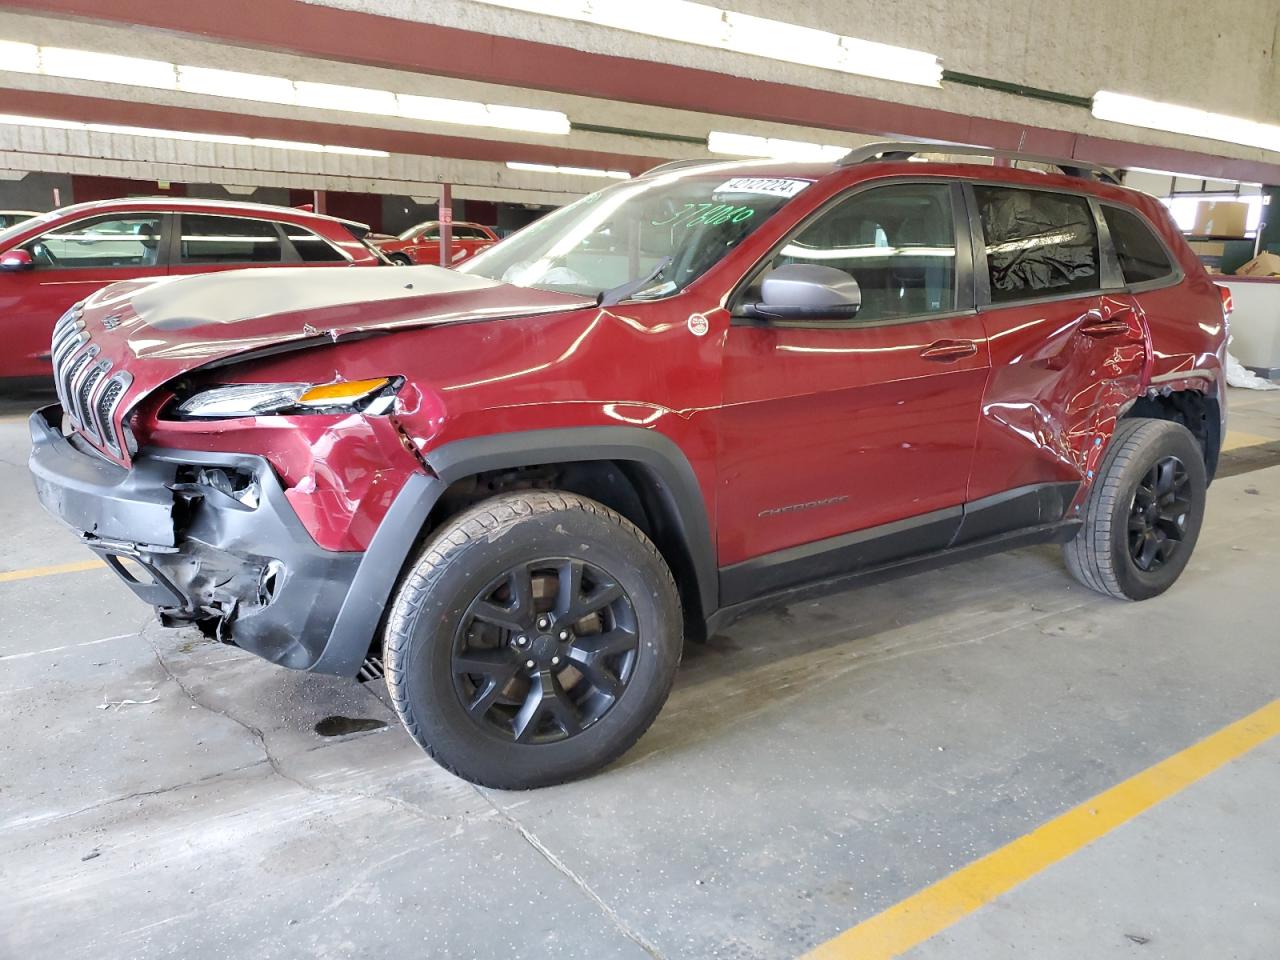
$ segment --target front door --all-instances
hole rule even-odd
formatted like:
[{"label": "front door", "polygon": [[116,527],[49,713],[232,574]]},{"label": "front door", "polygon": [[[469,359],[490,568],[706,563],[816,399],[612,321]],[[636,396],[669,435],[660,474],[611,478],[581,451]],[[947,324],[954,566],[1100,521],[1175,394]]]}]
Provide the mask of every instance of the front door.
[{"label": "front door", "polygon": [[32,255],[33,269],[0,274],[0,333],[5,345],[4,375],[15,377],[51,376],[49,353],[53,325],[66,310],[108,284],[134,278],[160,276],[166,274],[161,241],[162,213],[130,212],[90,217],[57,226],[21,246]]},{"label": "front door", "polygon": [[[960,188],[942,181],[891,184],[858,190],[828,207],[779,246],[763,272],[791,262],[835,266],[858,279],[863,304],[855,320],[807,320],[803,323],[735,320],[726,343],[718,524],[723,601],[727,604],[805,580],[830,576],[947,545],[959,524],[971,465],[981,397],[989,366],[987,342],[972,303],[971,249]],[[758,278],[738,299],[758,296]]]}]

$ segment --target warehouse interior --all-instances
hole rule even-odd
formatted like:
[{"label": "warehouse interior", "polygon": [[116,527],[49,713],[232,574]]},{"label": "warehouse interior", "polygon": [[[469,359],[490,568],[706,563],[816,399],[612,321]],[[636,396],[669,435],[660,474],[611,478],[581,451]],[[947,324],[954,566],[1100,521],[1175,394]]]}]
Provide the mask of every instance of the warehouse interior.
[{"label": "warehouse interior", "polygon": [[[949,958],[1274,957],[1280,949],[1280,837],[1269,802],[1280,781],[1280,107],[1280,7],[1232,2],[904,3],[762,0],[226,0],[213,6],[106,0],[6,0],[0,11],[0,315],[12,355],[0,373],[0,708],[0,957],[356,958],[396,952],[431,958]],[[157,615],[113,556],[149,557],[67,517],[88,481],[52,498],[37,462],[48,429],[75,442],[74,399],[58,340],[115,289],[100,341],[121,321],[134,367],[122,394],[165,364],[165,410],[186,408],[189,378],[229,362],[191,332],[179,291],[219,282],[224,328],[276,313],[328,347],[395,357],[394,338],[368,326],[400,298],[437,290],[466,325],[419,331],[428,370],[446,370],[427,336],[497,358],[492,369],[466,356],[438,395],[409,381],[420,404],[384,432],[362,415],[323,436],[293,417],[247,416],[233,441],[271,420],[270,435],[242,449],[276,469],[277,487],[218,487],[228,505],[285,502],[299,517],[353,515],[365,558],[380,540],[352,489],[389,508],[392,459],[446,491],[429,521],[440,525],[461,485],[431,437],[477,445],[532,424],[548,435],[601,407],[589,383],[617,384],[609,428],[643,431],[689,450],[692,489],[714,489],[711,571],[750,599],[694,628],[698,550],[671,561],[665,524],[644,529],[667,559],[684,626],[669,700],[632,748],[587,774],[505,790],[426,754],[394,681],[396,610],[388,604],[358,678],[262,654],[217,627]],[[1138,193],[1179,286],[1127,285],[1123,296],[1156,295],[1177,336],[1090,354],[1019,353],[1009,363],[1086,372],[1073,390],[1007,395],[974,412],[1047,455],[1081,449],[1080,505],[1108,467],[1111,430],[1187,385],[1213,394],[1198,440],[1210,465],[1196,552],[1169,590],[1136,603],[1101,595],[1068,574],[1059,540],[846,580],[829,570],[787,593],[768,589],[777,563],[818,539],[778,534],[759,567],[744,546],[921,481],[907,471],[885,477],[884,446],[923,456],[961,445],[939,390],[905,414],[907,373],[864,414],[848,396],[812,399],[841,375],[836,362],[892,364],[894,323],[866,284],[851,307],[886,337],[869,349],[801,330],[776,353],[723,346],[746,387],[702,377],[698,364],[749,326],[730,310],[751,277],[722,287],[716,307],[616,339],[601,362],[597,326],[669,267],[589,298],[585,332],[503,333],[499,310],[549,313],[560,302],[515,280],[528,261],[485,274],[534,232],[665,170],[777,179],[776,209],[861,147],[870,159],[1000,177],[1087,178],[1094,211]],[[1073,412],[1105,403],[1128,363],[1144,377],[1142,398],[1107,408],[1104,433],[1019,415],[1053,401]],[[224,439],[199,440],[197,414],[172,429],[201,452],[167,482],[178,517]],[[970,300],[936,308],[937,323],[980,321],[985,270],[943,238]],[[44,280],[39,349],[22,346],[36,316],[16,284],[55,275],[77,249],[111,271]],[[247,332],[248,367],[305,379],[303,359]],[[142,461],[126,420],[108,447],[109,417],[92,446],[119,475]],[[1169,342],[1213,333],[1222,343],[1152,381]],[[132,327],[120,303],[168,292],[170,326]],[[754,422],[759,397],[782,384],[812,402]],[[848,469],[850,482],[785,497],[787,476]],[[269,289],[274,268],[319,278],[288,307]],[[255,240],[195,228],[231,216],[276,224]],[[996,335],[971,373],[976,396],[998,382]],[[970,188],[954,188],[955,230],[982,230]],[[486,445],[477,482],[499,493],[508,462]],[[533,491],[556,491],[548,452],[528,460]],[[660,470],[638,511],[685,494]],[[779,450],[758,503],[740,475]],[[1179,312],[1176,292],[1194,289],[1222,323]],[[629,467],[569,490],[578,494],[639,482]],[[389,402],[406,378],[387,377],[361,396]],[[323,580],[297,622],[330,610]],[[305,448],[314,471],[300,478],[281,466]],[[352,551],[308,527],[310,551]],[[555,420],[520,419],[542,402],[560,404]],[[723,433],[680,439],[721,412]],[[229,259],[216,243],[248,242],[254,253]],[[662,406],[673,383],[695,400]],[[1026,324],[1057,322],[1027,305]],[[117,498],[112,517],[142,517]],[[235,580],[213,573],[208,597]]]}]

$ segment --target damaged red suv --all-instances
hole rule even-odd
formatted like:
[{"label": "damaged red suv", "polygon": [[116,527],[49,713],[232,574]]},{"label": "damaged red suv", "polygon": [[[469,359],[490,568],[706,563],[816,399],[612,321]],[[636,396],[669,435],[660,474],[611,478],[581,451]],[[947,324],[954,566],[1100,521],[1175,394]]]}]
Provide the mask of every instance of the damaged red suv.
[{"label": "damaged red suv", "polygon": [[41,500],[171,625],[190,625],[284,666],[354,677],[384,674],[407,731],[444,766],[476,782],[511,789],[556,783],[597,769],[627,751],[655,718],[668,694],[685,638],[706,635],[754,603],[803,587],[1042,542],[1062,542],[1069,571],[1087,586],[1136,601],[1160,594],[1181,574],[1196,542],[1224,428],[1223,360],[1227,324],[1221,296],[1157,200],[1117,185],[1106,171],[1063,160],[1049,172],[965,162],[975,148],[949,148],[942,162],[906,162],[938,146],[882,143],[833,164],[680,162],[574,202],[452,271],[430,266],[361,271],[283,269],[117,284],[77,305],[58,322],[52,345],[60,403],[33,414],[31,467]]}]

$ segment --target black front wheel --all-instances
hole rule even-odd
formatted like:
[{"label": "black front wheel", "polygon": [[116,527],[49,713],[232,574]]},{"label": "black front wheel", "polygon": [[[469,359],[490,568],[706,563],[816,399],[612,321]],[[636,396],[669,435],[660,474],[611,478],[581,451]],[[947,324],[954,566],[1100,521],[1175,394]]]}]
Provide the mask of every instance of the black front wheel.
[{"label": "black front wheel", "polygon": [[560,782],[597,770],[627,750],[653,721],[667,696],[680,657],[682,638],[680,605],[671,573],[654,545],[631,523],[599,503],[566,492],[528,492],[489,499],[445,524],[431,539],[402,583],[389,616],[384,653],[388,686],[400,717],[415,740],[445,767],[478,784],[504,788],[526,788]]}]

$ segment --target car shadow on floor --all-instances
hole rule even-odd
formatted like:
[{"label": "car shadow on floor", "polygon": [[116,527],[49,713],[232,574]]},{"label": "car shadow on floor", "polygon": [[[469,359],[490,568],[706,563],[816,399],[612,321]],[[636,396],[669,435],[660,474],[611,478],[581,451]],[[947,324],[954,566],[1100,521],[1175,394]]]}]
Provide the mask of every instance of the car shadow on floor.
[{"label": "car shadow on floor", "polygon": [[1055,545],[1028,548],[877,584],[848,581],[843,585],[771,601],[732,623],[704,643],[689,642],[669,702],[648,735],[617,766],[628,767],[658,753],[687,749],[717,737],[747,719],[813,693],[816,688],[859,670],[873,673],[876,665],[906,657],[928,655],[1014,631],[1039,629],[1038,624],[1086,603],[1107,602],[1071,581]]}]

